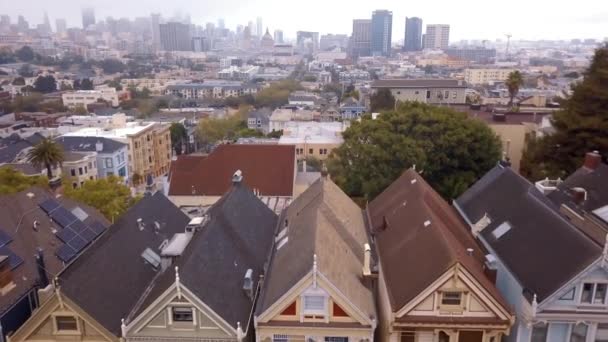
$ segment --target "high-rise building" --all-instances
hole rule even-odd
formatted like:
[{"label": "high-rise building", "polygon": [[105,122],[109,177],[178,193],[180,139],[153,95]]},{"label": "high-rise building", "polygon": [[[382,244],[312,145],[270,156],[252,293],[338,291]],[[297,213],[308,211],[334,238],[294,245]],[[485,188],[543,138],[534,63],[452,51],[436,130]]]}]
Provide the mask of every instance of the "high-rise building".
[{"label": "high-rise building", "polygon": [[218,28],[222,30],[225,29],[225,20],[223,18],[219,18],[221,19],[218,19]]},{"label": "high-rise building", "polygon": [[86,29],[90,26],[95,24],[96,23],[94,9],[92,8],[83,8],[82,11],[82,21],[83,29]]},{"label": "high-rise building", "polygon": [[351,37],[350,46],[351,56],[357,58],[355,57],[360,57],[369,56],[371,53],[371,29],[372,21],[369,19],[353,19],[353,29]]},{"label": "high-rise building", "polygon": [[422,49],[422,19],[417,17],[406,17],[405,35],[404,46],[404,51],[418,51]]},{"label": "high-rise building", "polygon": [[45,10],[44,14],[43,25],[44,32],[48,34],[52,33],[52,28],[51,26],[49,17],[47,12]]},{"label": "high-rise building", "polygon": [[390,56],[392,43],[392,12],[387,10],[377,10],[372,13],[371,34],[371,54],[375,56]]},{"label": "high-rise building", "polygon": [[449,36],[450,26],[442,24],[437,24],[433,25],[427,25],[426,30],[424,44],[424,49],[447,49],[449,45]]},{"label": "high-rise building", "polygon": [[67,28],[67,24],[66,20],[61,18],[57,18],[55,22],[56,30],[56,32],[58,35],[62,35],[66,34]]},{"label": "high-rise building", "polygon": [[320,50],[327,50],[336,48],[345,49],[347,48],[349,39],[348,35],[342,34],[328,34],[320,36]]},{"label": "high-rise building", "polygon": [[275,44],[283,44],[284,42],[283,31],[281,30],[275,30],[274,33],[274,38]]},{"label": "high-rise building", "polygon": [[168,23],[159,25],[160,36],[160,40],[161,44],[163,50],[168,51],[192,51],[192,43],[191,38],[190,29],[189,25],[177,22],[170,22]]},{"label": "high-rise building", "polygon": [[306,53],[312,53],[316,52],[319,48],[319,33],[317,32],[301,31],[297,31],[296,44],[299,51]]},{"label": "high-rise building", "polygon": [[154,13],[150,15],[152,16],[150,21],[152,37],[152,44],[154,51],[160,50],[161,48],[160,37],[160,23],[161,15],[158,13]]},{"label": "high-rise building", "polygon": [[24,31],[29,29],[29,24],[22,15],[19,15],[18,18],[17,26],[20,31]]},{"label": "high-rise building", "polygon": [[256,37],[257,35],[259,39],[261,39],[264,33],[263,28],[263,22],[261,17],[257,17],[256,20]]}]

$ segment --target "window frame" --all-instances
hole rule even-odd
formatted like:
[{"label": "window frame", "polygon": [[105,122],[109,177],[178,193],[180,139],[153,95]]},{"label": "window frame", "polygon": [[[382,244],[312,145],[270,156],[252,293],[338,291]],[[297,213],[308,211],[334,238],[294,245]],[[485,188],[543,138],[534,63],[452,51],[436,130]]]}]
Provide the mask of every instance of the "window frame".
[{"label": "window frame", "polygon": [[[446,290],[441,292],[441,296],[440,303],[441,307],[454,308],[461,308],[463,305],[464,296],[464,292],[459,290]],[[446,298],[446,295],[458,295],[459,302],[457,304],[451,303],[446,303],[444,302],[445,300],[452,301],[456,299],[452,298]]]},{"label": "window frame", "polygon": [[[606,306],[608,298],[608,283],[599,281],[596,282],[592,281],[587,281],[582,283],[580,293],[578,297],[578,301],[579,305],[590,306]],[[598,285],[602,285],[604,288],[604,293],[603,300],[600,304],[595,302]],[[585,285],[591,285],[591,290],[589,300],[589,302],[583,301],[583,297],[585,293]]]},{"label": "window frame", "polygon": [[[53,333],[56,335],[80,335],[81,331],[80,327],[80,323],[77,316],[71,313],[65,312],[58,312],[53,314]],[[75,325],[75,329],[59,329],[58,318],[69,318],[74,319]]]},{"label": "window frame", "polygon": [[[195,322],[194,317],[195,313],[193,308],[191,307],[179,306],[173,306],[171,309],[171,314],[172,322],[175,323],[193,323]],[[182,319],[184,318],[175,319],[180,316],[178,315],[182,315],[186,314],[187,315],[186,311],[188,311],[190,316],[189,315],[190,319]],[[181,313],[177,312],[177,317],[176,315],[176,311],[182,311]]]}]

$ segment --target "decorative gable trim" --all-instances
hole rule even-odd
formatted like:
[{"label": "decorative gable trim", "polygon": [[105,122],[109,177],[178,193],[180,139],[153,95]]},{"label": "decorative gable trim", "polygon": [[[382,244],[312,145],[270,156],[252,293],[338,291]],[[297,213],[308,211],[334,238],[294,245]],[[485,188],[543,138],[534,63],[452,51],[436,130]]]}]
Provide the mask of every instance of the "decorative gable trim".
[{"label": "decorative gable trim", "polygon": [[274,317],[282,312],[287,306],[291,305],[300,294],[303,288],[305,288],[309,281],[312,283],[311,277],[312,279],[312,271],[303,277],[291,288],[280,297],[271,305],[264,311],[255,317],[255,323],[260,322],[265,323]]}]

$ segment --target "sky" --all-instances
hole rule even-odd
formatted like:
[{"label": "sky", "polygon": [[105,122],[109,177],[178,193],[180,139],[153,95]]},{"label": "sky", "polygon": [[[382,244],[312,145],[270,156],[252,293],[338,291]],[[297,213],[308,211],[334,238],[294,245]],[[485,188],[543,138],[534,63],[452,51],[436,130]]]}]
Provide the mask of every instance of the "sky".
[{"label": "sky", "polygon": [[321,33],[350,34],[352,30],[352,19],[370,18],[373,10],[386,9],[393,11],[393,43],[404,39],[405,16],[417,16],[423,18],[423,24],[451,24],[450,41],[458,41],[464,39],[505,39],[505,34],[511,34],[515,40],[594,38],[603,39],[608,36],[608,0],[512,0],[508,1],[468,0],[429,0],[415,1],[393,0],[306,0],[302,1],[286,0],[94,0],[1,0],[0,14],[8,14],[15,23],[17,15],[22,15],[33,25],[41,23],[46,9],[53,26],[56,18],[65,18],[70,26],[81,26],[81,8],[89,6],[94,8],[97,20],[110,16],[115,18],[146,16],[153,12],[161,13],[165,18],[178,14],[190,15],[192,23],[204,25],[207,21],[217,23],[218,18],[224,18],[227,27],[234,30],[238,24],[246,25],[249,20],[255,22],[257,16],[263,17],[263,26],[271,31],[282,29],[288,37],[295,37],[295,31],[317,31]]}]

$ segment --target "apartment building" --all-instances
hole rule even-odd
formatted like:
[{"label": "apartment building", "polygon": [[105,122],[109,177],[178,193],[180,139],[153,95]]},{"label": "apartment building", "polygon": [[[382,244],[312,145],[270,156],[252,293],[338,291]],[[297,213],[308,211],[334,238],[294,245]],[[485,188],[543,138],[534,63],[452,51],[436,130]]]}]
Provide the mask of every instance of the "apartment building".
[{"label": "apartment building", "polygon": [[106,101],[114,107],[117,107],[119,104],[119,95],[115,88],[105,87],[100,89],[92,90],[80,90],[66,93],[62,94],[62,98],[63,104],[67,107],[72,108],[80,106],[85,107],[90,104],[96,103],[100,100]]},{"label": "apartment building", "polygon": [[464,79],[468,84],[473,85],[479,85],[505,81],[508,77],[510,73],[514,71],[514,69],[494,68],[481,68],[479,69],[475,68],[473,69],[465,69],[464,75]]},{"label": "apartment building", "polygon": [[175,95],[187,99],[219,98],[236,97],[249,94],[253,95],[257,93],[259,87],[252,85],[247,85],[239,81],[211,80],[213,81],[206,81],[203,83],[193,83],[169,85],[166,90],[165,94]]},{"label": "apartment building", "polygon": [[389,89],[397,101],[405,102],[408,101],[432,104],[464,104],[466,98],[465,94],[466,86],[462,81],[453,79],[393,79],[391,80],[378,80],[373,83],[371,87],[376,91],[383,88]]},{"label": "apartment building", "polygon": [[68,177],[69,182],[73,188],[81,187],[85,181],[92,180],[96,180],[98,176],[96,156],[96,152],[64,152],[64,160],[62,164],[62,174]]}]

